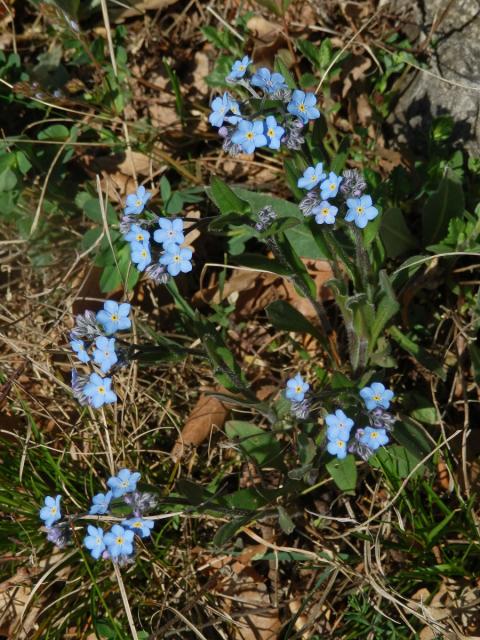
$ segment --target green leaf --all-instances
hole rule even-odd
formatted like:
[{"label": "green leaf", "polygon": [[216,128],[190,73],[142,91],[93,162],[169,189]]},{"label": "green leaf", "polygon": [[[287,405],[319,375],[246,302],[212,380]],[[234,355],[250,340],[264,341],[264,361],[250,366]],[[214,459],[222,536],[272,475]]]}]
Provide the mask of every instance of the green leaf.
[{"label": "green leaf", "polygon": [[462,186],[460,181],[451,170],[447,170],[439,185],[438,189],[429,197],[424,206],[422,214],[422,224],[424,245],[428,245],[438,242],[444,238],[448,231],[448,226],[451,219],[462,215],[465,207],[465,200]]},{"label": "green leaf", "polygon": [[161,197],[164,204],[166,204],[170,198],[172,193],[170,184],[166,176],[162,176],[161,180],[160,181],[160,185]]},{"label": "green leaf", "polygon": [[287,512],[280,504],[277,508],[279,520],[279,524],[281,528],[287,535],[292,533],[295,529],[295,525]]},{"label": "green leaf", "polygon": [[400,305],[396,299],[388,277],[384,271],[381,271],[379,277],[382,296],[380,301],[376,309],[375,316],[371,328],[369,350],[371,354],[374,350],[378,339],[390,320],[400,310]]},{"label": "green leaf", "polygon": [[354,492],[356,487],[357,477],[357,470],[354,457],[352,454],[348,454],[344,459],[334,459],[326,464],[326,468],[339,489],[346,492]]},{"label": "green leaf", "polygon": [[209,196],[214,202],[223,214],[237,213],[244,214],[250,211],[250,206],[248,202],[240,197],[224,182],[215,176],[213,175],[210,188],[207,192]]},{"label": "green leaf", "polygon": [[[91,197],[83,203],[83,208],[84,212],[87,217],[96,222],[100,224],[103,224],[101,209],[99,199]],[[118,222],[116,213],[112,206],[108,202],[106,210],[107,223],[111,224],[115,224]]]},{"label": "green leaf", "polygon": [[297,85],[296,81],[289,69],[280,56],[278,55],[275,60],[275,70],[282,74],[289,89],[296,89]]},{"label": "green leaf", "polygon": [[438,376],[442,381],[446,381],[446,372],[439,361],[428,353],[425,349],[416,343],[398,329],[398,327],[393,326],[388,329],[391,336],[402,348],[413,356],[419,363]]},{"label": "green leaf", "polygon": [[0,192],[4,192],[11,191],[16,188],[17,182],[17,176],[13,170],[6,168],[0,175]]},{"label": "green leaf", "polygon": [[320,332],[313,324],[291,305],[287,302],[282,300],[277,300],[268,305],[266,309],[267,316],[270,321],[276,328],[287,331],[294,331],[300,333],[308,333],[322,340],[326,337]]},{"label": "green leaf", "polygon": [[228,421],[225,426],[225,431],[228,437],[233,440],[238,440],[239,447],[248,458],[253,459],[262,467],[269,466],[283,466],[281,458],[282,454],[282,446],[277,440],[274,434],[250,423],[239,421]]},{"label": "green leaf", "polygon": [[[369,464],[374,468],[381,468],[390,476],[400,480],[408,476],[418,463],[420,459],[412,454],[411,452],[401,445],[393,444],[386,447],[381,447],[374,455],[369,458]],[[424,473],[424,467],[422,464],[413,476],[418,477]]]},{"label": "green leaf", "polygon": [[213,539],[213,544],[217,547],[221,547],[231,540],[238,530],[240,529],[251,521],[253,517],[249,515],[245,515],[234,519],[221,527],[217,531]]},{"label": "green leaf", "polygon": [[380,236],[385,248],[388,257],[395,258],[414,249],[418,246],[418,240],[410,231],[407,225],[403,214],[400,208],[396,207],[392,207],[385,210],[381,217]]},{"label": "green leaf", "polygon": [[233,189],[235,194],[241,198],[249,202],[253,211],[257,212],[267,205],[271,205],[278,217],[295,217],[304,223],[284,232],[286,237],[298,255],[305,258],[317,259],[321,259],[325,257],[321,252],[309,228],[305,223],[305,219],[297,205],[286,200],[236,187]]}]

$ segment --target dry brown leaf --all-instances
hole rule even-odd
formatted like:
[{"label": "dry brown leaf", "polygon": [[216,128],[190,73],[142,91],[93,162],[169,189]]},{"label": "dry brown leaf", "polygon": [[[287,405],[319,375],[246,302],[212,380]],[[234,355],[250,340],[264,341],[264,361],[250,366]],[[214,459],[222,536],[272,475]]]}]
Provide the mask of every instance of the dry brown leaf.
[{"label": "dry brown leaf", "polygon": [[135,16],[137,17],[150,10],[162,10],[175,3],[176,0],[138,0],[131,3],[132,4],[131,8],[112,9],[111,13],[115,22],[123,21],[126,18]]},{"label": "dry brown leaf", "polygon": [[247,27],[254,37],[258,38],[264,41],[272,41],[282,30],[282,26],[265,18],[260,15],[256,15],[247,20]]},{"label": "dry brown leaf", "polygon": [[171,453],[172,460],[176,463],[182,458],[189,447],[195,447],[200,445],[209,435],[214,427],[221,428],[225,422],[228,412],[227,408],[216,398],[202,394],[196,404],[186,421],[181,433],[173,447]]}]

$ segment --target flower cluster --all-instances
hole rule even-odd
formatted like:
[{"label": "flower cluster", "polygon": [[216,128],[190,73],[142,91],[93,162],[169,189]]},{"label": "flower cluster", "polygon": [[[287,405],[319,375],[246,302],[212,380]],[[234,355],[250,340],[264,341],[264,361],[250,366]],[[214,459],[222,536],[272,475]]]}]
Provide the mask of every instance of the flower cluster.
[{"label": "flower cluster", "polygon": [[104,304],[104,308],[96,314],[88,310],[83,314],[76,317],[75,325],[70,334],[70,345],[78,360],[83,364],[91,364],[95,370],[88,375],[79,374],[75,368],[72,372],[72,387],[74,395],[81,405],[89,405],[97,409],[106,404],[116,402],[117,396],[111,388],[111,377],[104,377],[100,374],[107,374],[115,367],[121,366],[126,360],[126,350],[117,347],[116,340],[113,336],[116,332],[131,328],[130,311],[130,304],[107,300]]},{"label": "flower cluster", "polygon": [[342,176],[338,176],[330,170],[328,177],[321,162],[320,162],[307,168],[297,182],[299,188],[307,190],[307,194],[300,203],[299,207],[305,216],[315,216],[315,221],[319,224],[335,224],[339,207],[334,205],[330,200],[336,198],[340,193],[346,209],[345,221],[352,222],[359,228],[363,228],[378,215],[378,211],[373,205],[371,197],[363,194],[366,184],[362,177],[354,170],[346,170]]},{"label": "flower cluster", "polygon": [[291,401],[291,412],[296,418],[304,420],[309,417],[311,405],[310,399],[307,395],[310,385],[303,380],[302,376],[298,373],[292,378],[287,381],[287,386],[285,394],[286,398]]},{"label": "flower cluster", "polygon": [[212,101],[209,121],[211,125],[218,128],[220,136],[224,139],[223,149],[232,155],[236,155],[242,152],[251,154],[259,147],[267,147],[273,150],[278,150],[282,144],[291,149],[299,149],[304,141],[301,131],[309,121],[320,117],[320,113],[316,106],[316,95],[296,89],[292,91],[288,87],[283,76],[262,66],[251,75],[247,75],[252,61],[247,55],[243,59],[235,61],[230,72],[226,79],[230,84],[235,84],[247,90],[250,95],[239,102],[227,92]]},{"label": "flower cluster", "polygon": [[[131,512],[129,517],[114,525],[106,532],[101,526],[87,525],[87,534],[83,540],[83,544],[89,551],[92,557],[97,560],[101,557],[120,563],[124,563],[131,560],[135,553],[134,537],[136,533],[141,539],[149,536],[154,526],[154,521],[143,516],[156,505],[156,500],[152,493],[137,491],[137,484],[141,477],[140,473],[123,469],[116,475],[107,480],[108,492],[94,495],[88,515],[92,516],[105,515],[109,513],[112,501],[129,505]],[[44,523],[47,530],[47,538],[58,546],[64,546],[69,538],[68,522],[59,522],[62,517],[60,509],[60,496],[53,498],[47,495],[44,506],[40,509],[40,518]],[[79,515],[70,517],[70,522],[85,516]]]},{"label": "flower cluster", "polygon": [[[120,225],[124,238],[130,245],[130,253],[132,261],[140,272],[144,272],[151,279],[158,284],[164,284],[170,276],[177,276],[180,272],[185,273],[192,271],[192,251],[181,246],[185,239],[183,219],[179,218],[170,219],[157,216],[145,210],[145,206],[150,198],[152,193],[146,191],[144,187],[140,186],[135,193],[127,196],[125,210]],[[153,232],[153,241],[161,246],[157,247],[150,242],[152,234],[147,228],[158,227]]]},{"label": "flower cluster", "polygon": [[385,445],[390,441],[387,432],[391,430],[395,421],[395,417],[387,411],[394,396],[393,392],[377,381],[369,387],[364,387],[359,394],[363,401],[368,412],[369,426],[356,429],[353,440],[349,441],[354,421],[346,416],[344,412],[339,409],[333,414],[327,415],[325,419],[327,427],[327,448],[328,452],[340,459],[346,458],[347,452],[358,454],[362,459],[366,460],[381,446]]}]

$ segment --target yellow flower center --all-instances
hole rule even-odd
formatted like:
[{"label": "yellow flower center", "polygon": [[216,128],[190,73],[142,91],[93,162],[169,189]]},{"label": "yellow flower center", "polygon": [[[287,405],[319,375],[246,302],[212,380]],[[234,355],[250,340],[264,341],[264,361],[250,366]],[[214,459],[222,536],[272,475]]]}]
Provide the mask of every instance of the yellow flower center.
[{"label": "yellow flower center", "polygon": [[97,389],[97,392],[102,395],[106,394],[105,393],[105,388],[103,386],[99,386]]},{"label": "yellow flower center", "polygon": [[141,200],[139,199],[137,199],[135,203],[136,207],[140,207],[143,204]]},{"label": "yellow flower center", "polygon": [[359,214],[363,214],[364,210],[364,207],[362,206],[358,206],[356,209],[357,213]]},{"label": "yellow flower center", "polygon": [[245,70],[245,66],[244,65],[240,65],[239,68],[240,71],[244,71]]},{"label": "yellow flower center", "polygon": [[311,182],[315,182],[317,180],[317,176],[316,174],[312,174],[311,178]]},{"label": "yellow flower center", "polygon": [[180,261],[180,257],[178,254],[174,256],[173,260],[178,263]]},{"label": "yellow flower center", "polygon": [[111,313],[111,320],[113,321],[117,321],[118,319],[118,318],[117,314],[113,313],[112,315]]},{"label": "yellow flower center", "polygon": [[302,391],[303,390],[301,385],[297,385],[295,388],[295,392],[297,393],[301,393]]},{"label": "yellow flower center", "polygon": [[252,131],[250,131],[246,133],[246,138],[250,140],[252,140],[254,137],[254,135]]},{"label": "yellow flower center", "polygon": [[374,439],[378,438],[378,432],[374,431],[375,432],[371,432],[370,436],[373,440]]},{"label": "yellow flower center", "polygon": [[329,187],[331,191],[335,190],[336,186],[334,183],[331,183]]},{"label": "yellow flower center", "polygon": [[269,129],[267,133],[268,136],[272,138],[273,137],[275,136],[275,131],[273,129]]},{"label": "yellow flower center", "polygon": [[50,510],[51,515],[55,515],[57,512],[57,510],[56,506],[52,506]]},{"label": "yellow flower center", "polygon": [[140,242],[141,240],[142,242],[144,238],[142,234],[139,233],[138,235],[137,233],[136,240]]},{"label": "yellow flower center", "polygon": [[141,251],[141,257],[145,258],[146,256],[147,258],[147,253],[145,249]]},{"label": "yellow flower center", "polygon": [[337,447],[340,448],[344,448],[345,444],[346,443],[342,440],[337,440]]},{"label": "yellow flower center", "polygon": [[302,102],[298,107],[298,109],[302,112],[306,111],[305,110],[305,106]]},{"label": "yellow flower center", "polygon": [[329,209],[326,207],[325,206],[322,210],[322,214],[325,216],[327,216],[329,213]]},{"label": "yellow flower center", "polygon": [[139,520],[132,525],[136,528],[142,528],[142,524]]},{"label": "yellow flower center", "polygon": [[129,483],[127,482],[129,481],[123,481],[122,480],[121,485],[123,488],[127,488]]},{"label": "yellow flower center", "polygon": [[123,545],[124,541],[124,538],[120,536],[119,535],[116,539],[116,544],[119,545]]},{"label": "yellow flower center", "polygon": [[381,399],[380,395],[376,394],[377,395],[373,395],[372,398],[373,400],[377,401],[377,402],[381,400]]}]

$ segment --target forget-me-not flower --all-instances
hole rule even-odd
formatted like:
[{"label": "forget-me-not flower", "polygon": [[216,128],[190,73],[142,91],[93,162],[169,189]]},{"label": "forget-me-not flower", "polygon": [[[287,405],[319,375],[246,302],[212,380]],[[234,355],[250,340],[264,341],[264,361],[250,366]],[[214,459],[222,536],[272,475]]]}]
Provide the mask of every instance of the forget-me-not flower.
[{"label": "forget-me-not flower", "polygon": [[371,196],[365,195],[358,198],[348,198],[346,202],[348,209],[345,219],[347,222],[353,221],[358,228],[363,228],[367,225],[368,221],[373,220],[378,215],[378,211],[372,204]]},{"label": "forget-me-not flower", "polygon": [[127,469],[123,469],[118,472],[117,476],[112,477],[106,482],[112,491],[113,497],[116,498],[121,497],[126,494],[136,490],[136,485],[141,476],[140,472],[132,472]]},{"label": "forget-me-not flower", "polygon": [[340,459],[344,459],[347,454],[347,443],[343,439],[339,438],[334,440],[330,440],[327,445],[327,450],[330,454],[335,456]]},{"label": "forget-me-not flower", "polygon": [[104,309],[97,312],[96,317],[97,321],[101,324],[107,334],[114,334],[116,331],[125,330],[131,327],[131,322],[128,316],[130,312],[131,306],[129,303],[123,303],[119,304],[116,302],[108,299],[104,304]]},{"label": "forget-me-not flower", "polygon": [[131,258],[132,262],[136,265],[137,270],[141,272],[150,264],[152,260],[149,246],[146,244],[138,242],[132,242],[130,246],[131,246]]},{"label": "forget-me-not flower", "polygon": [[295,377],[292,378],[287,381],[286,398],[292,401],[299,402],[303,401],[306,393],[311,386],[303,380],[302,376],[298,373]]},{"label": "forget-me-not flower", "polygon": [[88,530],[88,535],[84,538],[83,543],[85,547],[89,550],[91,555],[94,559],[98,560],[101,555],[106,549],[106,545],[104,539],[104,532],[102,528],[91,525],[88,525],[87,532]]},{"label": "forget-me-not flower", "polygon": [[342,181],[342,176],[337,176],[334,172],[330,172],[328,177],[320,184],[321,198],[324,200],[335,197],[337,195],[340,184]]},{"label": "forget-me-not flower", "polygon": [[168,273],[172,276],[177,276],[180,272],[185,273],[190,272],[192,268],[191,260],[192,256],[192,251],[189,249],[181,248],[174,243],[171,243],[165,247],[165,253],[161,256],[160,261],[161,264],[166,265]]},{"label": "forget-me-not flower", "polygon": [[133,552],[133,541],[134,535],[133,531],[126,529],[120,525],[116,524],[105,534],[103,539],[110,557],[114,560],[119,558],[119,556],[130,556]]},{"label": "forget-me-not flower", "polygon": [[273,116],[268,116],[265,121],[265,134],[267,138],[268,143],[268,147],[272,149],[279,149],[281,141],[281,139],[285,132],[285,129],[277,124],[276,118]]},{"label": "forget-me-not flower", "polygon": [[325,200],[318,205],[312,208],[311,212],[315,217],[315,221],[319,224],[334,224],[336,219],[336,215],[338,211],[338,207],[331,204]]},{"label": "forget-me-not flower", "polygon": [[138,225],[136,224],[131,224],[129,232],[123,236],[126,241],[131,243],[134,242],[146,244],[148,243],[150,237],[150,233]]},{"label": "forget-me-not flower", "polygon": [[158,223],[160,228],[154,232],[154,240],[158,243],[165,245],[172,242],[178,245],[182,244],[185,239],[183,231],[184,225],[182,218],[176,218],[172,220],[165,218],[159,218]]},{"label": "forget-me-not flower", "polygon": [[211,125],[217,127],[221,127],[228,112],[231,108],[232,102],[234,102],[228,92],[225,92],[222,97],[218,97],[213,100],[211,104],[212,112],[209,117],[209,121]]},{"label": "forget-me-not flower", "polygon": [[393,399],[394,395],[393,391],[386,389],[382,383],[377,382],[373,382],[370,387],[365,387],[361,389],[359,393],[362,399],[364,400],[367,410],[371,411],[377,407],[380,407],[384,409],[388,409],[390,405],[390,401]]},{"label": "forget-me-not flower", "polygon": [[78,358],[81,362],[86,363],[90,361],[90,358],[85,348],[85,344],[84,344],[83,340],[73,340],[69,342],[72,349],[76,354]]},{"label": "forget-me-not flower", "polygon": [[298,117],[305,123],[312,119],[320,118],[320,111],[315,107],[316,103],[316,96],[312,93],[306,93],[300,90],[293,91],[291,100],[287,106],[288,112]]},{"label": "forget-me-not flower", "polygon": [[334,414],[330,414],[325,417],[325,421],[327,425],[327,438],[330,440],[335,441],[339,439],[344,440],[345,442],[349,440],[351,429],[354,425],[354,421],[346,416],[346,415],[342,410],[338,409]]},{"label": "forget-me-not flower", "polygon": [[243,120],[238,123],[236,131],[232,134],[232,142],[239,145],[245,153],[254,153],[255,148],[267,145],[267,139],[263,132],[264,130],[264,121],[258,120],[251,122],[247,120]]},{"label": "forget-me-not flower", "polygon": [[60,505],[61,496],[59,494],[54,498],[48,495],[44,501],[44,506],[40,510],[40,519],[44,522],[46,527],[49,528],[57,521],[61,518],[61,514]]},{"label": "forget-me-not flower", "polygon": [[111,490],[104,494],[100,493],[95,495],[92,500],[92,504],[89,511],[89,515],[102,515],[106,514],[109,508],[110,502],[112,498],[112,492]]},{"label": "forget-me-not flower", "polygon": [[111,389],[111,378],[107,377],[103,378],[96,373],[92,373],[89,378],[89,380],[83,389],[83,393],[87,398],[90,405],[97,409],[108,403],[113,403],[117,401],[117,396]]},{"label": "forget-me-not flower", "polygon": [[124,211],[127,216],[133,214],[137,215],[141,213],[151,196],[151,193],[147,191],[144,186],[139,186],[136,192],[127,196],[126,201],[126,205]]},{"label": "forget-me-not flower", "polygon": [[252,60],[246,55],[240,60],[235,61],[229,74],[226,79],[229,80],[236,80],[240,79],[244,76],[247,69],[250,64],[251,64]]},{"label": "forget-me-not flower", "polygon": [[104,336],[99,336],[95,342],[96,347],[93,353],[94,362],[99,365],[103,373],[107,373],[112,366],[119,360],[115,351],[115,338],[108,338]]},{"label": "forget-me-not flower", "polygon": [[288,88],[282,75],[276,72],[271,73],[269,69],[264,66],[253,74],[250,81],[252,85],[260,88],[269,94],[271,94],[279,90]]},{"label": "forget-me-not flower", "polygon": [[384,429],[377,429],[370,427],[365,427],[364,432],[358,440],[363,444],[370,448],[371,450],[375,451],[381,446],[386,445],[389,441],[389,437]]},{"label": "forget-me-not flower", "polygon": [[154,521],[150,520],[139,517],[135,517],[122,521],[121,525],[132,530],[138,535],[143,538],[150,536],[151,531],[154,526]]},{"label": "forget-me-not flower", "polygon": [[298,187],[303,189],[310,190],[315,187],[318,183],[326,177],[326,175],[323,171],[323,162],[318,162],[315,167],[308,167],[304,172],[303,176],[298,179],[297,184]]}]

